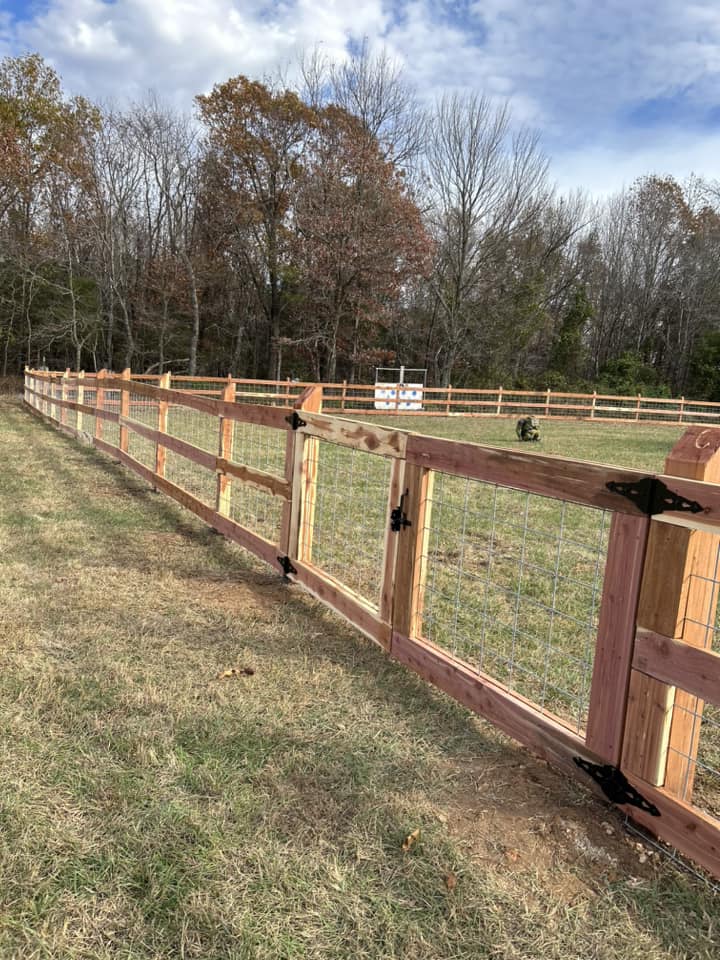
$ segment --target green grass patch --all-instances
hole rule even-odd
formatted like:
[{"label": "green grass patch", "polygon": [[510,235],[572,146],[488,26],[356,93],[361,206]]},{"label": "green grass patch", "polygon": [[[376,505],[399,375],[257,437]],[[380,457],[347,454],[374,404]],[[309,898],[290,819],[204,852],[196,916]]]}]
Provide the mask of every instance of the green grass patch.
[{"label": "green grass patch", "polygon": [[[625,836],[614,813],[398,666],[311,600],[107,459],[55,433],[12,404],[0,406],[0,437],[5,455],[0,466],[0,658],[0,957],[149,960],[153,958],[303,958],[584,960],[710,958],[717,956],[717,903],[708,887],[637,849]],[[255,673],[220,681],[217,676],[231,666],[250,666]],[[408,854],[401,850],[403,838],[419,827],[420,839]],[[19,514],[39,521],[12,523]]]}]

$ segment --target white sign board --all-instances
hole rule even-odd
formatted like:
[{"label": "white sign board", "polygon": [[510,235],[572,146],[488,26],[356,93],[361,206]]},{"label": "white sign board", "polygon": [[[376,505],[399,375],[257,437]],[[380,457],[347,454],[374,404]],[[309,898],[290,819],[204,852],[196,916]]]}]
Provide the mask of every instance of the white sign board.
[{"label": "white sign board", "polygon": [[396,410],[401,411],[406,410],[422,410],[423,383],[415,383],[401,384],[395,383],[375,383],[374,399],[374,407],[378,410]]}]

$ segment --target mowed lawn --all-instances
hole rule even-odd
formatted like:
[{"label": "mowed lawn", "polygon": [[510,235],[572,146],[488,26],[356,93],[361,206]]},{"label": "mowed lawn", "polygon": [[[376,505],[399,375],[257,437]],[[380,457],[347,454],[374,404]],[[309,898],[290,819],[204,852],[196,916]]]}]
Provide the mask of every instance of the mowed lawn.
[{"label": "mowed lawn", "polygon": [[[408,673],[302,593],[103,456],[56,433],[14,403],[3,402],[0,413],[0,958],[204,958],[453,958],[600,960],[718,957],[720,903],[709,887],[634,844],[613,811]],[[583,425],[547,424],[544,450],[657,468],[678,430],[627,427],[607,441]],[[498,443],[512,426],[506,421],[452,421],[466,438]],[[419,838],[405,853],[402,840],[419,829]]]}]

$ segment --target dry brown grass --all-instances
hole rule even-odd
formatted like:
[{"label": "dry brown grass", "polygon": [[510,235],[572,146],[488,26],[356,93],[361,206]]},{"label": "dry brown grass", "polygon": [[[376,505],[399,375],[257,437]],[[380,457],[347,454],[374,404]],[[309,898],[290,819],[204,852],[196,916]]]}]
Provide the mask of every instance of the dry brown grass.
[{"label": "dry brown grass", "polygon": [[[717,957],[717,904],[708,888],[635,849],[612,812],[396,665],[315,603],[101,456],[53,432],[12,403],[0,405],[0,722],[0,958],[219,958],[469,958],[602,960]],[[251,666],[255,674],[216,679],[232,666]],[[421,840],[404,855],[401,840],[418,827]]]}]

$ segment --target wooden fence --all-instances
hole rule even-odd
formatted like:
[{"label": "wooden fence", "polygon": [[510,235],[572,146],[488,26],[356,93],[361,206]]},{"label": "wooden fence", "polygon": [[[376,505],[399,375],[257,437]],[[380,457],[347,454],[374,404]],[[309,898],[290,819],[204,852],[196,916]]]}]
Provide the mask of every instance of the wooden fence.
[{"label": "wooden fence", "polygon": [[312,384],[286,406],[238,402],[236,381],[226,381],[221,398],[171,388],[169,373],[158,384],[122,376],[63,375],[27,370],[24,397],[29,408],[65,432],[86,439],[342,615],[394,658],[553,764],[600,790],[638,823],[720,877],[720,654],[715,640],[720,548],[720,428],[690,427],[673,450],[661,475],[423,436],[321,413],[322,391]]},{"label": "wooden fence", "polygon": [[[171,386],[176,389],[193,391],[202,395],[220,397],[228,382],[233,382],[240,401],[279,405],[289,404],[311,386],[321,387],[323,410],[337,414],[384,416],[400,413],[405,416],[451,416],[518,417],[526,413],[550,419],[581,419],[590,421],[720,425],[720,403],[690,400],[683,397],[674,399],[616,395],[568,393],[550,391],[522,391],[500,387],[496,389],[434,388],[424,387],[420,410],[403,409],[401,399],[388,400],[383,408],[376,407],[375,384],[322,383],[300,381],[176,376],[171,374]],[[133,381],[158,384],[160,375],[133,375]],[[69,374],[51,373],[55,379]],[[96,374],[85,374],[91,380]]]}]

